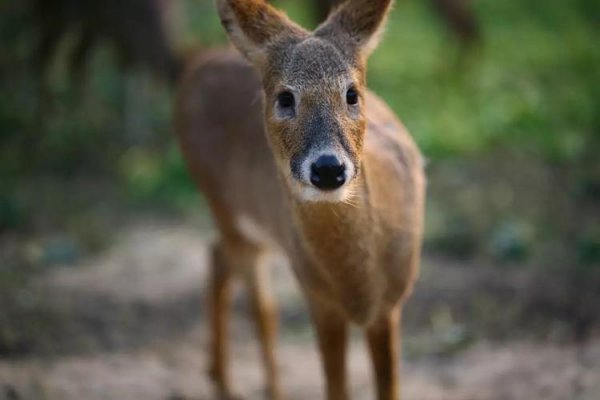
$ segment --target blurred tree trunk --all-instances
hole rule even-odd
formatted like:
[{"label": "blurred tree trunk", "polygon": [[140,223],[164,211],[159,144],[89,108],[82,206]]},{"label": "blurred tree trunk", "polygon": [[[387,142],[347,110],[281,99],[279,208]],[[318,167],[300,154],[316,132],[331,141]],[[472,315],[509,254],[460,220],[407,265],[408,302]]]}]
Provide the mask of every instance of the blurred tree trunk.
[{"label": "blurred tree trunk", "polygon": [[344,0],[312,0],[315,16],[317,21],[320,22],[324,21],[327,17],[331,9],[341,3]]},{"label": "blurred tree trunk", "polygon": [[123,67],[139,66],[171,81],[175,80],[181,67],[170,47],[164,31],[162,16],[165,4],[163,0],[32,0],[34,23],[38,30],[38,41],[35,52],[34,59],[39,72],[42,77],[52,62],[59,46],[68,34],[75,33],[76,41],[69,54],[69,63],[72,73],[77,77],[82,77],[85,63],[95,47],[101,43],[107,43],[114,51]]},{"label": "blurred tree trunk", "polygon": [[470,0],[430,0],[432,6],[434,10],[441,18],[458,41],[463,49],[466,50],[472,47],[481,41],[481,30],[479,21],[472,9]]}]

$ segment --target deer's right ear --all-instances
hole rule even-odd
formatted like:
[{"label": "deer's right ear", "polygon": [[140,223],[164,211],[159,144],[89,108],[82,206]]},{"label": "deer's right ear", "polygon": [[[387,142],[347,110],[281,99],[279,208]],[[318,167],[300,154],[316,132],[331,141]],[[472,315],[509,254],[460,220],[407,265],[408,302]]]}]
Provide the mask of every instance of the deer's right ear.
[{"label": "deer's right ear", "polygon": [[306,31],[294,23],[283,13],[278,11],[263,0],[216,0],[218,10],[222,24],[235,47],[248,59],[255,64],[262,64],[266,58],[266,52],[269,45],[276,42],[298,38],[306,35]]}]

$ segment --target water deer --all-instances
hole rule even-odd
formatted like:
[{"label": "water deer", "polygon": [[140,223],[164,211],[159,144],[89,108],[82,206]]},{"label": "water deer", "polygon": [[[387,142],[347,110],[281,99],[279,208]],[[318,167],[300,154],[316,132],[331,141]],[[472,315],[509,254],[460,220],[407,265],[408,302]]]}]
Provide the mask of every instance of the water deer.
[{"label": "water deer", "polygon": [[232,276],[241,276],[249,288],[252,314],[256,321],[267,374],[267,389],[270,399],[282,398],[273,349],[276,333],[276,315],[263,260],[270,251],[281,251],[287,256],[306,300],[316,332],[325,377],[327,400],[349,399],[345,366],[348,329],[352,322],[365,330],[372,360],[378,400],[399,398],[399,327],[402,304],[411,291],[418,269],[421,243],[425,184],[422,158],[412,138],[384,102],[366,88],[366,59],[375,47],[392,0],[348,0],[339,7],[314,32],[308,32],[263,0],[216,0],[223,27],[237,50],[206,51],[189,64],[179,88],[176,109],[177,136],[189,170],[207,199],[220,235],[212,250],[212,268],[209,288],[211,335],[211,375],[222,398],[231,397],[226,336]]}]

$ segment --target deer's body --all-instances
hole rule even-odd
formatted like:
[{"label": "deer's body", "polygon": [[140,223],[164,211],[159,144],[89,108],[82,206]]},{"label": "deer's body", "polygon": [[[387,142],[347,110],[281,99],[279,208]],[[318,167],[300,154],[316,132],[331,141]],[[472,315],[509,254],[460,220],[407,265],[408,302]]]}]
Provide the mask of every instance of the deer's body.
[{"label": "deer's body", "polygon": [[[273,303],[267,292],[267,277],[260,267],[262,255],[270,250],[283,251],[288,257],[309,305],[316,328],[324,364],[329,399],[346,399],[345,350],[348,321],[365,327],[374,364],[379,399],[397,399],[397,332],[402,301],[408,296],[416,276],[420,251],[425,183],[421,155],[401,124],[382,101],[364,88],[360,76],[350,68],[337,68],[346,51],[334,51],[331,43],[309,37],[292,25],[284,38],[292,40],[294,50],[259,60],[243,40],[236,43],[236,31],[228,25],[233,17],[243,26],[244,11],[251,14],[255,6],[272,18],[285,18],[260,1],[219,1],[222,19],[234,41],[246,56],[264,68],[260,74],[237,53],[227,50],[206,53],[191,63],[181,84],[176,111],[177,131],[181,147],[192,175],[208,199],[221,235],[213,253],[213,275],[210,295],[213,327],[212,372],[221,394],[230,395],[230,384],[227,379],[225,333],[230,278],[235,270],[241,272],[249,287],[269,378],[269,392],[274,399],[281,396],[272,348],[275,334]],[[274,109],[270,111],[271,97],[282,83],[294,93],[292,100],[276,97]],[[353,76],[357,79],[347,93],[344,85],[338,101],[337,88]],[[262,25],[251,40],[258,42],[270,26]],[[349,92],[360,89],[360,102]],[[381,1],[385,13],[390,2]],[[283,40],[270,42],[278,46]]]}]

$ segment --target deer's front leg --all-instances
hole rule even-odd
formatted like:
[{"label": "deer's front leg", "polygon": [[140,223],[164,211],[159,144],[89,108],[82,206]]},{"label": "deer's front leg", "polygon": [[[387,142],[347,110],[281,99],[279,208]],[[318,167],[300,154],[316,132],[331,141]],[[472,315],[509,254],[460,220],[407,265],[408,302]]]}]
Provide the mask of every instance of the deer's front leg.
[{"label": "deer's front leg", "polygon": [[346,377],[346,353],[347,347],[348,325],[342,315],[320,304],[312,302],[311,307],[312,316],[315,326],[322,363],[326,381],[326,391],[328,400],[349,400],[348,395]]},{"label": "deer's front leg", "polygon": [[400,391],[398,383],[399,367],[399,327],[401,311],[400,306],[396,306],[386,314],[379,317],[367,328],[366,333],[373,365],[374,372],[377,389],[377,400],[398,400],[400,397]]}]

